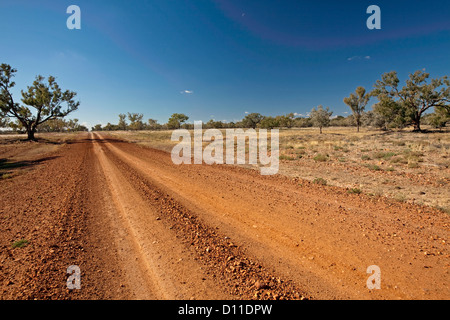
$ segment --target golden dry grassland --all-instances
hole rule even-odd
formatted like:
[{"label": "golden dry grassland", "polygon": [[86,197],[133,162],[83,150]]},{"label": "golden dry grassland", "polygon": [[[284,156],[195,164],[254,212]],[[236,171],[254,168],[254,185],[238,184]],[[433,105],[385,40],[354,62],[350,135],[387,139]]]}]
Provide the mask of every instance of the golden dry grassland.
[{"label": "golden dry grassland", "polygon": [[[318,183],[346,188],[351,193],[363,193],[373,196],[384,196],[397,200],[435,207],[450,213],[450,132],[445,130],[425,133],[413,133],[407,130],[403,131],[384,132],[376,130],[363,129],[358,134],[354,128],[325,128],[321,135],[316,128],[305,128],[280,130],[280,174],[307,180]],[[169,152],[177,142],[170,141],[172,131],[132,131],[120,132],[109,132],[111,136]],[[226,130],[222,130],[224,138]]]},{"label": "golden dry grassland", "polygon": [[[435,207],[450,214],[450,130],[446,130],[423,133],[413,133],[407,130],[385,132],[376,130],[362,129],[359,133],[353,128],[332,127],[324,129],[324,134],[319,134],[317,128],[280,129],[280,163],[279,174],[310,181],[317,183],[345,188],[351,193],[363,193],[374,197],[383,196],[402,201]],[[39,142],[27,142],[24,135],[0,135],[0,174],[3,179],[11,178],[30,167],[19,164],[45,157],[63,146],[75,137],[87,133],[38,133]],[[137,144],[170,152],[178,142],[171,140],[172,131],[115,131],[103,133],[115,138],[119,138]],[[257,165],[242,165],[249,168],[257,168]],[[225,139],[225,130],[221,130]],[[202,146],[209,145],[205,141]]]}]

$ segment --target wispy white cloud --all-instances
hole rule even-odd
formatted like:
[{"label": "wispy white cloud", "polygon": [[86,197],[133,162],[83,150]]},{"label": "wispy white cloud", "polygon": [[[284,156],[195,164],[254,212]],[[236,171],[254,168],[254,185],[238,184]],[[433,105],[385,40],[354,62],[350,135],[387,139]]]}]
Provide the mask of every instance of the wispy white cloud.
[{"label": "wispy white cloud", "polygon": [[308,113],[294,113],[294,116],[299,117],[309,117],[310,113],[311,112],[306,112]]},{"label": "wispy white cloud", "polygon": [[191,94],[195,93],[191,90],[184,90],[179,93],[183,94]]},{"label": "wispy white cloud", "polygon": [[249,112],[247,111],[243,112],[246,114],[249,114]]},{"label": "wispy white cloud", "polygon": [[55,60],[60,61],[69,62],[67,61],[76,62],[86,62],[87,60],[87,58],[81,54],[80,54],[77,52],[70,50],[67,50],[63,51],[59,51],[55,52],[54,57]]},{"label": "wispy white cloud", "polygon": [[370,60],[371,58],[371,56],[355,56],[347,58],[348,61],[359,60]]}]

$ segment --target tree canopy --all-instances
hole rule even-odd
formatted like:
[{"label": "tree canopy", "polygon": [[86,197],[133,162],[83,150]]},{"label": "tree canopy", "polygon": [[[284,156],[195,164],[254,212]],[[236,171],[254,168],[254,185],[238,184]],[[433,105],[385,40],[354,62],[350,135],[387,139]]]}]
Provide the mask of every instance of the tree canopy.
[{"label": "tree canopy", "polygon": [[349,97],[344,98],[344,103],[345,103],[351,108],[357,127],[357,128],[358,133],[361,125],[361,117],[365,110],[365,108],[370,98],[370,94],[366,94],[366,90],[365,88],[361,86],[357,88],[355,93],[351,93]]},{"label": "tree canopy", "polygon": [[128,120],[130,121],[130,125],[128,127],[132,130],[143,130],[145,126],[142,120],[143,118],[143,114],[139,113],[129,113],[128,111]]},{"label": "tree canopy", "polygon": [[264,117],[261,114],[257,113],[249,113],[251,114],[247,114],[242,121],[243,126],[248,128],[252,128],[255,129],[259,123],[263,120]]},{"label": "tree canopy", "polygon": [[[35,140],[34,135],[38,126],[50,120],[54,120],[63,118],[73,111],[77,110],[80,103],[74,100],[76,93],[68,90],[62,91],[56,81],[55,77],[49,76],[46,83],[44,77],[38,75],[32,85],[27,87],[27,91],[21,91],[22,95],[22,101],[23,105],[16,103],[10,90],[16,85],[12,79],[17,71],[9,65],[4,63],[0,65],[0,108],[3,115],[10,118],[16,118],[25,129],[29,140]],[[63,104],[67,106],[63,110]]]},{"label": "tree canopy", "polygon": [[313,108],[310,113],[310,118],[315,127],[319,127],[321,135],[322,133],[322,128],[328,126],[330,122],[330,118],[333,113],[329,110],[328,106],[325,110],[321,104],[317,108]]},{"label": "tree canopy", "polygon": [[378,97],[378,101],[377,107],[385,117],[395,117],[395,114],[400,115],[401,118],[396,121],[403,120],[405,125],[414,124],[414,131],[421,131],[421,119],[425,112],[431,108],[441,108],[448,109],[450,101],[450,82],[447,76],[429,80],[430,74],[420,70],[410,74],[405,86],[399,87],[400,81],[396,72],[394,71],[383,74],[381,80],[377,81],[371,94]]},{"label": "tree canopy", "polygon": [[167,124],[169,129],[179,129],[183,123],[187,121],[190,118],[184,114],[177,113],[173,113],[169,119]]}]

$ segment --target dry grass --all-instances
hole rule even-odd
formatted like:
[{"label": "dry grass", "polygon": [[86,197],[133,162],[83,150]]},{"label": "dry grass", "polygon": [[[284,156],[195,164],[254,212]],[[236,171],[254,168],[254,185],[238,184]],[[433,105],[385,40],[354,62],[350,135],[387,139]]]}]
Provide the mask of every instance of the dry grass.
[{"label": "dry grass", "polygon": [[[280,173],[290,176],[314,181],[318,176],[326,179],[328,185],[333,185],[353,190],[375,196],[386,196],[397,200],[432,206],[446,210],[450,210],[450,136],[449,132],[413,133],[407,130],[396,132],[386,132],[362,129],[358,134],[354,128],[327,128],[321,136],[315,128],[298,129],[280,130]],[[170,141],[172,131],[162,131],[156,132],[141,131],[137,132],[112,132],[111,135],[154,148],[170,151],[177,142]],[[397,187],[401,186],[401,193]],[[204,142],[204,147],[209,143]],[[222,130],[224,137],[226,132]]]},{"label": "dry grass", "polygon": [[[297,129],[280,130],[280,169],[278,173],[312,181],[321,176],[327,184],[346,188],[351,193],[363,193],[374,196],[386,196],[397,200],[435,207],[450,213],[450,130],[425,133],[413,133],[409,131],[389,132],[374,131],[362,129],[360,133],[356,133],[354,128],[327,128],[321,135],[316,128]],[[63,146],[78,133],[49,133],[36,135],[41,139],[38,143],[24,141],[25,135],[0,135],[0,159],[8,159],[8,161],[19,161],[47,155]],[[108,132],[110,136],[150,147],[170,152],[177,141],[171,141],[172,131],[122,131],[118,132]],[[5,170],[0,171],[2,179],[10,179],[17,175],[19,170]],[[209,142],[203,142],[203,146],[208,146]],[[226,130],[221,130],[224,137]],[[244,165],[254,169],[255,166]]]},{"label": "dry grass", "polygon": [[[360,192],[376,196],[386,196],[400,201],[404,201],[436,207],[446,211],[450,210],[450,169],[450,135],[448,131],[424,133],[413,133],[408,131],[390,132],[363,130],[358,134],[353,128],[329,128],[321,135],[317,133],[317,129],[297,129],[280,131],[280,154],[286,156],[292,156],[296,150],[302,150],[302,158],[290,162],[282,161],[280,171],[285,174],[313,181],[317,175],[321,174],[328,180],[328,184],[343,187]],[[400,193],[398,187],[402,188]]]}]

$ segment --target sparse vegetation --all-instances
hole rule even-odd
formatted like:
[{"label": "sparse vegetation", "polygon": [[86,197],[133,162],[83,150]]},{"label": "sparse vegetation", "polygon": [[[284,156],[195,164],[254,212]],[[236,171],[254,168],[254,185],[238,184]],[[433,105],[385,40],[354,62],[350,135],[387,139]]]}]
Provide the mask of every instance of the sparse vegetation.
[{"label": "sparse vegetation", "polygon": [[15,248],[21,248],[26,246],[27,244],[28,246],[29,241],[25,239],[20,239],[22,240],[18,240],[12,243],[12,247]]},{"label": "sparse vegetation", "polygon": [[[281,162],[280,169],[282,173],[294,175],[312,181],[326,172],[328,184],[352,189],[356,181],[364,185],[364,193],[394,197],[395,189],[395,181],[404,188],[404,196],[408,201],[415,198],[417,193],[423,186],[423,181],[427,181],[427,187],[436,190],[420,200],[427,205],[439,205],[443,207],[450,207],[449,200],[442,191],[442,186],[439,181],[445,185],[450,179],[449,173],[441,168],[448,168],[450,161],[450,135],[444,135],[439,131],[427,133],[427,139],[423,139],[423,133],[397,132],[386,133],[381,131],[369,130],[363,127],[358,134],[351,128],[339,128],[329,127],[325,135],[318,135],[315,128],[280,130],[280,160],[286,160]],[[130,141],[160,149],[170,151],[173,144],[170,140],[171,131],[143,131],[129,132],[110,132],[115,137],[124,138]],[[385,173],[393,177],[387,180]],[[224,135],[226,129],[220,129]]]},{"label": "sparse vegetation", "polygon": [[317,178],[313,180],[314,185],[315,184],[322,185],[327,185],[327,181],[325,179],[321,178]]},{"label": "sparse vegetation", "polygon": [[328,156],[326,155],[321,154],[317,154],[313,159],[315,160],[313,161],[322,162],[326,162],[328,160]]},{"label": "sparse vegetation", "polygon": [[295,160],[295,157],[294,157],[287,155],[280,155],[279,158],[281,160],[288,160],[290,161]]},{"label": "sparse vegetation", "polygon": [[364,165],[369,169],[375,171],[379,171],[383,170],[377,165],[373,164],[366,164],[368,165]]},{"label": "sparse vegetation", "polygon": [[409,162],[408,164],[408,168],[418,168],[419,166],[420,165],[416,162]]},{"label": "sparse vegetation", "polygon": [[376,152],[373,156],[374,159],[381,159],[388,160],[392,158],[392,157],[396,155],[394,152]]},{"label": "sparse vegetation", "polygon": [[351,194],[361,194],[362,192],[360,189],[356,188],[352,188],[347,191],[347,192]]}]

